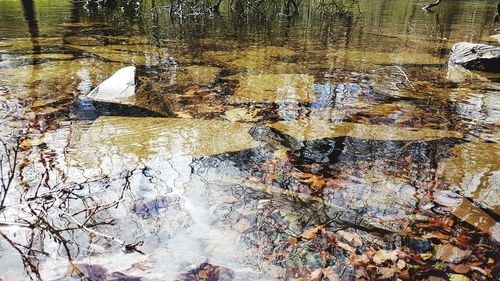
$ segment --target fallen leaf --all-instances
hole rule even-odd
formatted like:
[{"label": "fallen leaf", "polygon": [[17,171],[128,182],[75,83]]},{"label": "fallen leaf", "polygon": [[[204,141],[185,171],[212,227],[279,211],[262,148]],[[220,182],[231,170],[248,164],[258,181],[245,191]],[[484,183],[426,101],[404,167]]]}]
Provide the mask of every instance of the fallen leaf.
[{"label": "fallen leaf", "polygon": [[397,251],[393,250],[393,251],[382,250],[378,250],[373,257],[373,261],[377,264],[381,264],[388,260],[396,261],[397,257]]},{"label": "fallen leaf", "polygon": [[433,254],[429,252],[430,253],[421,253],[420,255],[421,257],[424,261],[431,258],[433,255]]},{"label": "fallen leaf", "polygon": [[322,276],[322,269],[318,269],[314,271],[310,274],[311,279],[315,280],[316,279],[320,279]]},{"label": "fallen leaf", "polygon": [[457,273],[464,274],[468,273],[471,269],[470,266],[463,264],[449,264],[449,268],[452,270]]},{"label": "fallen leaf", "polygon": [[365,268],[360,266],[356,267],[356,268],[354,272],[354,277],[358,279],[365,278],[367,278],[367,273]]},{"label": "fallen leaf", "polygon": [[324,231],[324,227],[321,225],[320,225],[313,228],[311,228],[307,230],[301,234],[301,237],[307,239],[312,239],[316,238],[317,235],[323,231]]},{"label": "fallen leaf", "polygon": [[369,259],[367,255],[365,254],[358,256],[353,256],[355,257],[351,258],[353,264],[358,265],[363,265],[369,263]]},{"label": "fallen leaf", "polygon": [[405,268],[406,264],[406,262],[405,261],[400,259],[400,260],[397,261],[396,266],[401,270]]},{"label": "fallen leaf", "polygon": [[319,176],[313,175],[313,176],[306,180],[304,181],[307,183],[309,183],[311,188],[317,191],[322,189],[326,186],[326,182],[324,178]]},{"label": "fallen leaf", "polygon": [[295,246],[297,243],[298,242],[297,238],[293,237],[294,236],[289,236],[288,238],[288,242],[293,246]]},{"label": "fallen leaf", "polygon": [[395,275],[395,270],[393,268],[381,267],[382,268],[378,268],[378,272],[381,276],[380,275],[380,279],[388,279]]},{"label": "fallen leaf", "polygon": [[339,281],[340,279],[340,278],[337,274],[333,272],[331,268],[326,268],[322,270],[324,277],[325,277],[330,281]]},{"label": "fallen leaf", "polygon": [[337,246],[340,247],[340,248],[345,250],[350,253],[355,253],[356,250],[354,248],[347,244],[341,242],[337,242]]},{"label": "fallen leaf", "polygon": [[338,231],[337,234],[345,240],[352,245],[356,247],[359,247],[363,245],[362,241],[360,237],[357,233],[353,233],[342,230]]},{"label": "fallen leaf", "polygon": [[459,274],[450,274],[449,277],[449,281],[469,281],[470,279],[466,276]]},{"label": "fallen leaf", "polygon": [[472,270],[480,272],[481,274],[487,276],[488,274],[485,270],[479,267],[474,266],[470,268],[472,269]]},{"label": "fallen leaf", "polygon": [[276,158],[286,158],[288,154],[288,151],[284,149],[280,149],[276,150],[273,154]]},{"label": "fallen leaf", "polygon": [[442,240],[449,240],[449,235],[444,234],[440,232],[430,232],[432,233],[427,233],[422,236],[422,238],[427,239],[434,238]]}]

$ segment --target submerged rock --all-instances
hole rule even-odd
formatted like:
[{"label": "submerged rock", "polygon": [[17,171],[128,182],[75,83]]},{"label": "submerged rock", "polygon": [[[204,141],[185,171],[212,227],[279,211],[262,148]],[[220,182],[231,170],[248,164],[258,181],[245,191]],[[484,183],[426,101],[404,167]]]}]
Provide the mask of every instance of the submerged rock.
[{"label": "submerged rock", "polygon": [[314,84],[314,77],[307,74],[253,74],[251,75],[232,77],[235,78],[240,78],[238,87],[235,93],[230,98],[230,103],[275,102],[313,102],[315,97]]},{"label": "submerged rock", "polygon": [[463,134],[457,131],[442,130],[438,130],[427,128],[412,128],[398,127],[383,125],[371,125],[358,123],[344,122],[340,122],[334,123],[327,120],[312,118],[311,119],[288,121],[281,121],[270,125],[275,129],[292,136],[299,140],[311,140],[327,138],[344,137],[348,136],[353,138],[373,140],[392,140],[399,141],[434,140],[444,138],[462,138]]},{"label": "submerged rock", "polygon": [[87,99],[88,98],[94,101],[114,103],[125,104],[133,105],[135,98],[135,74],[136,68],[133,66],[127,66],[129,67],[122,68],[116,72],[110,77],[104,81],[87,95]]},{"label": "submerged rock", "polygon": [[477,228],[483,232],[489,234],[493,240],[497,242],[500,241],[500,223],[496,222],[496,220],[483,210],[465,198],[449,190],[440,190],[434,192],[434,201],[439,204],[448,207],[451,213],[458,218]]},{"label": "submerged rock", "polygon": [[481,44],[477,44],[465,42],[461,42],[454,45],[451,53],[449,57],[449,64],[457,64],[462,66],[467,69],[472,70],[476,70],[490,72],[500,72],[500,47],[493,46]]},{"label": "submerged rock", "polygon": [[450,63],[448,66],[447,79],[451,81],[456,83],[465,82],[470,82],[475,81],[486,82],[489,80],[475,72],[473,72],[460,65]]},{"label": "submerged rock", "polygon": [[157,163],[172,161],[176,159],[180,161],[187,161],[193,157],[199,157],[252,148],[262,145],[262,143],[254,140],[248,132],[252,126],[247,124],[225,121],[172,118],[107,117],[102,116],[97,119],[79,138],[73,146],[79,148],[72,151],[71,156],[74,167],[90,170],[94,170],[99,173],[112,174],[127,169],[132,169],[142,163],[150,161]]},{"label": "submerged rock", "polygon": [[454,156],[440,162],[438,170],[444,177],[449,184],[455,188],[462,191],[465,196],[470,198],[484,207],[493,211],[500,216],[500,164],[498,161],[500,145],[495,143],[489,143],[473,142],[455,146],[453,149]]},{"label": "submerged rock", "polygon": [[490,36],[490,38],[491,38],[495,40],[500,43],[500,34],[498,34]]}]

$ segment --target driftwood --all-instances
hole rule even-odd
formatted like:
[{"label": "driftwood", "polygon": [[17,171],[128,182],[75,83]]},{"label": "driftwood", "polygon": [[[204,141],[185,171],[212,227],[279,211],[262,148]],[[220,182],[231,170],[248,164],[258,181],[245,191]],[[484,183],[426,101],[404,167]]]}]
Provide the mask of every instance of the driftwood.
[{"label": "driftwood", "polygon": [[500,72],[500,47],[493,46],[481,44],[477,44],[465,42],[461,42],[454,45],[451,53],[448,60],[449,64],[461,65],[463,67],[470,70],[475,70],[489,72],[493,72],[497,73]]}]

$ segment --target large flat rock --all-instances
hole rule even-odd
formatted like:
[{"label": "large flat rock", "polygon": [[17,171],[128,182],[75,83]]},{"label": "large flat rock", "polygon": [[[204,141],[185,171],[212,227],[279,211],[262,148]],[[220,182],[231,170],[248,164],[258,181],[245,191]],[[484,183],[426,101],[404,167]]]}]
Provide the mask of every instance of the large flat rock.
[{"label": "large flat rock", "polygon": [[420,140],[433,140],[443,138],[462,138],[463,134],[456,131],[438,130],[426,128],[412,128],[398,127],[383,125],[371,125],[358,123],[344,122],[332,122],[320,119],[310,118],[311,119],[278,122],[273,124],[272,127],[290,135],[299,140],[310,140],[326,138],[331,138],[347,136],[360,139],[375,140],[413,141]]},{"label": "large flat rock", "polygon": [[494,212],[500,215],[500,162],[497,160],[500,159],[500,145],[495,143],[486,143],[474,142],[455,146],[453,149],[454,156],[439,163],[439,171],[445,178],[449,184],[462,191],[466,196],[473,199]]},{"label": "large flat rock", "polygon": [[200,157],[248,149],[259,146],[260,142],[255,141],[249,133],[251,125],[236,122],[209,120],[172,118],[134,117],[99,117],[87,130],[83,132],[73,144],[68,165],[78,169],[91,170],[98,169],[100,173],[112,174],[133,168],[144,163],[167,163],[171,161],[185,161],[190,162],[193,157]]},{"label": "large flat rock", "polygon": [[315,97],[314,84],[314,77],[306,74],[261,74],[253,75],[249,75],[239,76],[240,80],[239,85],[236,91],[230,98],[230,102],[237,103],[264,102],[313,102]]},{"label": "large flat rock", "polygon": [[489,72],[500,72],[500,47],[493,46],[482,44],[477,44],[465,42],[461,42],[454,45],[451,53],[449,57],[449,64],[457,64],[462,66],[467,69],[471,70],[475,70]]}]

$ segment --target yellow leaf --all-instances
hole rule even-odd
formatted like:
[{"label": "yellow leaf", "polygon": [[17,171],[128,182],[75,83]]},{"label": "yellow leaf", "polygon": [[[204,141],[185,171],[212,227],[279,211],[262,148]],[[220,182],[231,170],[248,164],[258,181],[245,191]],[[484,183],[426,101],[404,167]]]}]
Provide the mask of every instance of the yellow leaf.
[{"label": "yellow leaf", "polygon": [[430,253],[421,253],[420,255],[424,261],[425,260],[430,259],[433,255],[433,254],[429,252]]},{"label": "yellow leaf", "polygon": [[277,158],[286,158],[288,154],[287,150],[283,149],[279,149],[274,152],[274,156]]},{"label": "yellow leaf", "polygon": [[449,280],[452,281],[469,281],[470,279],[466,276],[459,274],[450,274],[449,276]]}]

